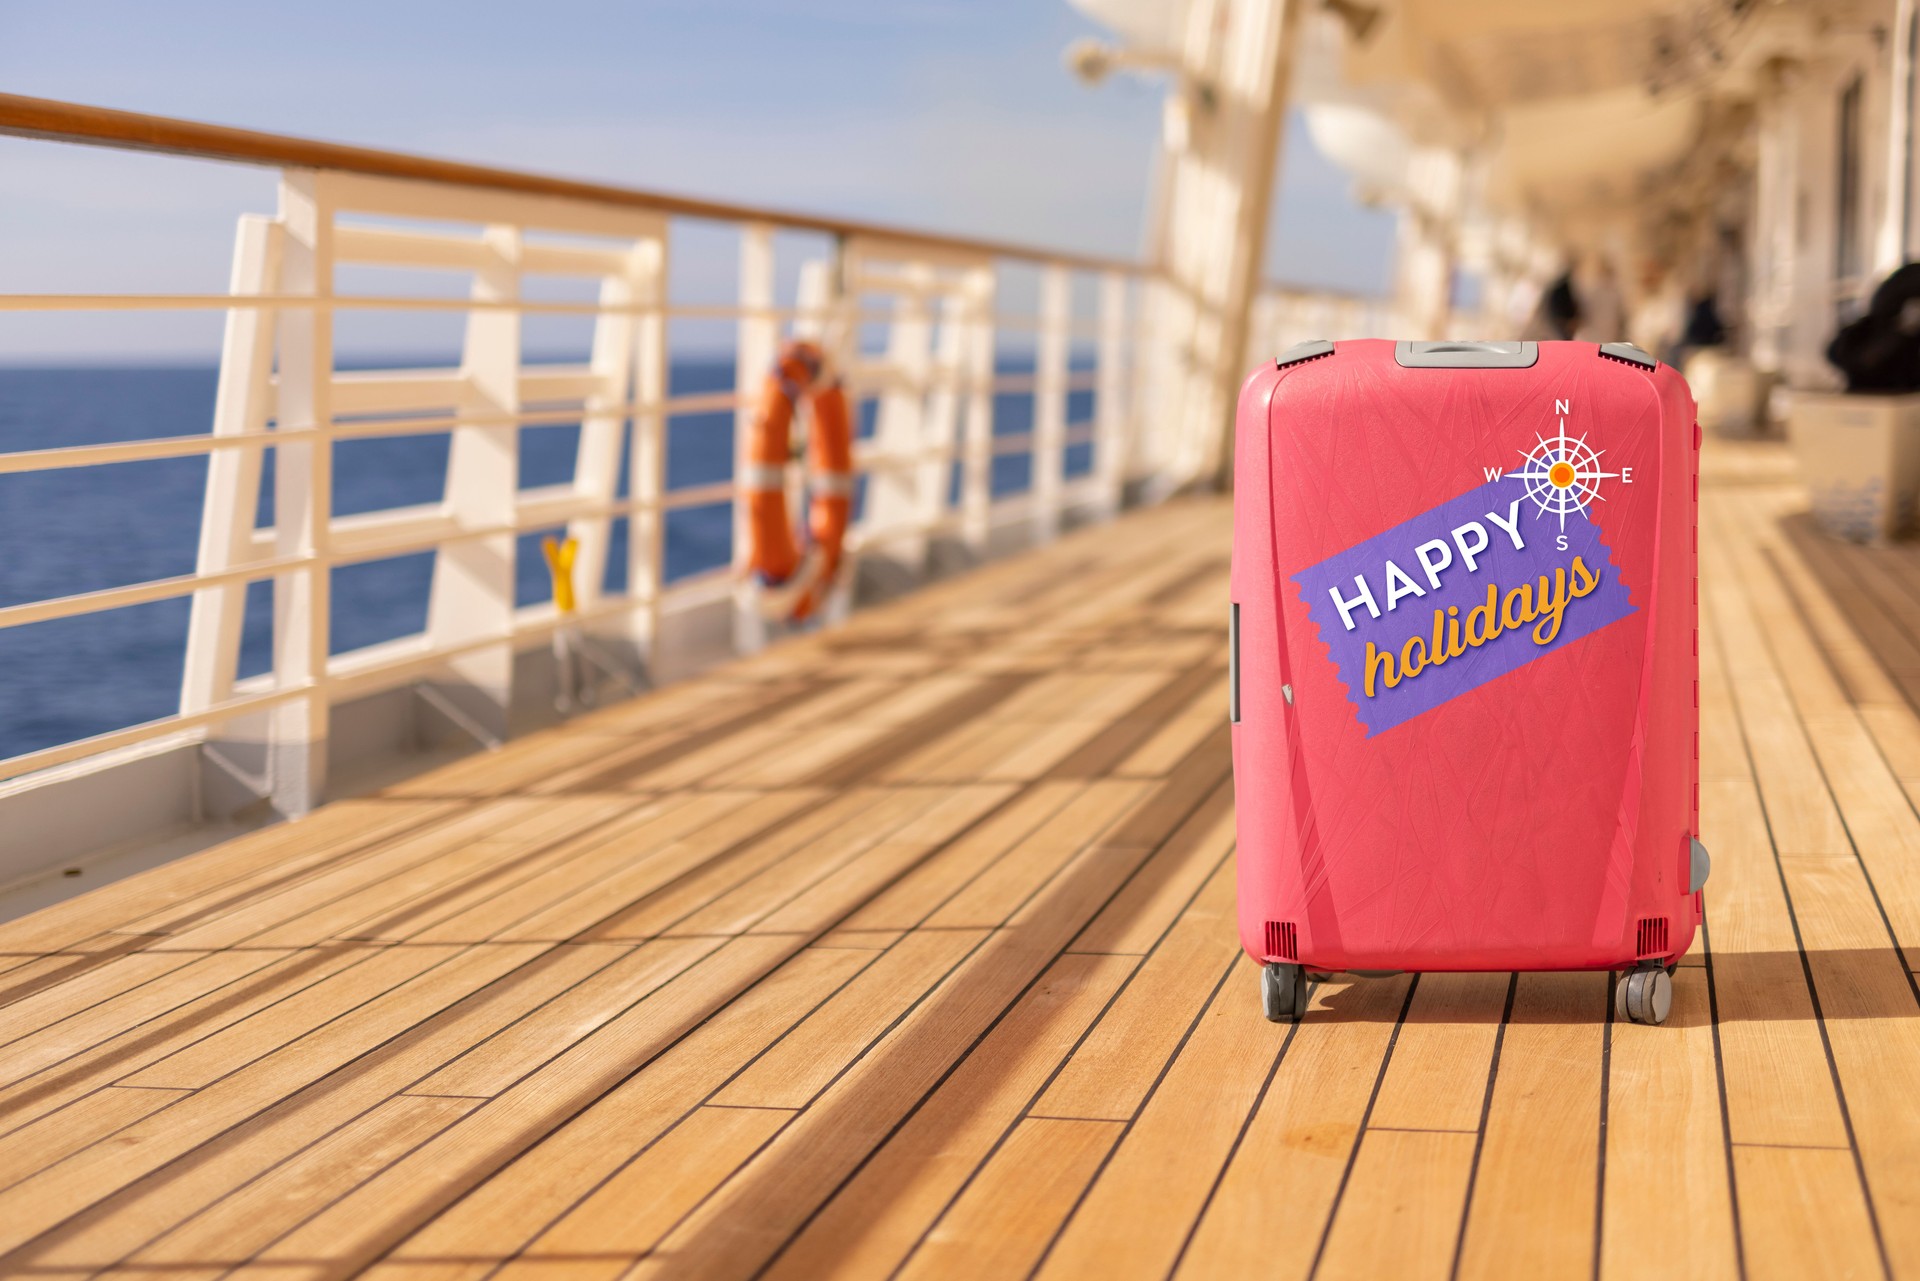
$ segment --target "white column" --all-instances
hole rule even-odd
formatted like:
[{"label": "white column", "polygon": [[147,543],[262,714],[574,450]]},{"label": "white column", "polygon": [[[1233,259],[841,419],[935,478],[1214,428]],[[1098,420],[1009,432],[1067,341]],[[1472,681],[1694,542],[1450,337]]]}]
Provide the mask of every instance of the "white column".
[{"label": "white column", "polygon": [[1876,280],[1884,277],[1910,257],[1914,214],[1916,83],[1915,68],[1916,40],[1920,38],[1920,14],[1916,14],[1916,0],[1894,0],[1894,19],[1888,39],[1890,46],[1890,73],[1887,91],[1887,143],[1884,178],[1885,210],[1875,234],[1871,272]]},{"label": "white column", "polygon": [[284,229],[282,288],[287,294],[311,296],[315,306],[286,308],[280,320],[276,428],[283,431],[312,430],[319,438],[276,447],[274,544],[276,559],[308,558],[305,567],[276,574],[274,582],[274,678],[278,690],[302,692],[275,705],[270,716],[268,777],[274,809],[293,818],[319,805],[326,785],[329,708],[325,685],[329,642],[330,572],[328,549],[332,496],[331,387],[332,369],[332,213],[324,176],[308,171],[290,171],[282,176],[279,217]]},{"label": "white column", "polygon": [[1247,342],[1250,307],[1263,273],[1268,219],[1287,103],[1290,66],[1302,0],[1189,0],[1180,57],[1184,72],[1170,89],[1151,259],[1160,274],[1145,305],[1153,320],[1143,355],[1143,412],[1154,430],[1168,431],[1172,450],[1162,488],[1196,480],[1229,480],[1232,420]]},{"label": "white column", "polygon": [[1756,176],[1753,238],[1749,247],[1751,280],[1748,309],[1750,358],[1758,370],[1777,373],[1785,371],[1786,327],[1792,312],[1797,200],[1795,137],[1789,73],[1776,71],[1763,82],[1758,106]]},{"label": "white column", "polygon": [[1836,327],[1838,122],[1838,85],[1828,64],[1807,65],[1796,78],[1790,108],[1794,133],[1792,184],[1793,216],[1792,239],[1783,247],[1790,263],[1790,291],[1784,327],[1783,365],[1791,386],[1803,387],[1833,386],[1838,377],[1823,355]]}]

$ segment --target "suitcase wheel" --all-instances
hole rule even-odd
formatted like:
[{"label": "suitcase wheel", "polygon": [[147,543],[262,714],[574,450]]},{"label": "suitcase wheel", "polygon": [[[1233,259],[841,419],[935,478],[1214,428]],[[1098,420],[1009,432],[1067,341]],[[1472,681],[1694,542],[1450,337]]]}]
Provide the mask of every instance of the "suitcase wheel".
[{"label": "suitcase wheel", "polygon": [[1672,999],[1672,981],[1669,970],[1665,966],[1632,971],[1622,976],[1615,986],[1615,1017],[1634,1023],[1654,1025],[1664,1023],[1670,1011]]},{"label": "suitcase wheel", "polygon": [[1261,992],[1264,1014],[1271,1021],[1285,1023],[1298,1023],[1306,1012],[1311,983],[1301,965],[1274,962],[1264,965],[1261,974]]}]

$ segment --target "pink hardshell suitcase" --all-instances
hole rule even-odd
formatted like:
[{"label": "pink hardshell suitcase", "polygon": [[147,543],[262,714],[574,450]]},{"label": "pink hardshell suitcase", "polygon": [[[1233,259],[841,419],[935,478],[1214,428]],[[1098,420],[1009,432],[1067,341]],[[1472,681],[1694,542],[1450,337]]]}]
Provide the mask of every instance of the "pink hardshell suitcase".
[{"label": "pink hardshell suitcase", "polygon": [[1232,572],[1232,733],[1238,833],[1239,924],[1244,949],[1260,962],[1268,1017],[1293,1022],[1305,1011],[1311,980],[1336,972],[1624,969],[1615,997],[1620,1018],[1660,1023],[1670,1007],[1672,966],[1688,949],[1701,916],[1707,856],[1698,838],[1697,493],[1699,435],[1688,387],[1676,372],[1629,344],[1366,341],[1301,343],[1247,380],[1238,403]]}]

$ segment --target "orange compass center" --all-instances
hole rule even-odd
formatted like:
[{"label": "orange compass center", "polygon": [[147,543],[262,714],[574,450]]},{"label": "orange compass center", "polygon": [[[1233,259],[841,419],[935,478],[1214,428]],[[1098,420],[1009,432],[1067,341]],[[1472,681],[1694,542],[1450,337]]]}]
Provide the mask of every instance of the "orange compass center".
[{"label": "orange compass center", "polygon": [[1558,488],[1564,489],[1570,487],[1575,481],[1575,470],[1571,463],[1561,461],[1553,464],[1550,468],[1548,478],[1551,484]]}]

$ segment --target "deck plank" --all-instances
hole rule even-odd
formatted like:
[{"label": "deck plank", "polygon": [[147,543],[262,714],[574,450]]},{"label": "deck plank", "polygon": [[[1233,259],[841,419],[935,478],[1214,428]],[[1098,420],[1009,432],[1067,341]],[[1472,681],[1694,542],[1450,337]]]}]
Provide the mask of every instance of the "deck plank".
[{"label": "deck plank", "polygon": [[1605,976],[1586,974],[1526,974],[1518,977],[1487,1114],[1459,1251],[1459,1276],[1466,1278],[1526,1278],[1587,1275],[1592,1269],[1600,1135],[1602,1064],[1608,985]]},{"label": "deck plank", "polygon": [[1239,956],[1216,975],[1221,983],[1099,1176],[1064,1227],[1037,1275],[1042,1278],[1097,1276],[1118,1278],[1166,1276],[1176,1264],[1214,1183],[1230,1157],[1284,1043],[1248,997],[1254,964]]},{"label": "deck plank", "polygon": [[790,1281],[824,1275],[883,1278],[891,1275],[995,1148],[1135,967],[1135,957],[1067,955],[1058,959],[956,1069],[781,1253],[768,1273],[769,1281]]}]

